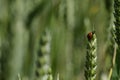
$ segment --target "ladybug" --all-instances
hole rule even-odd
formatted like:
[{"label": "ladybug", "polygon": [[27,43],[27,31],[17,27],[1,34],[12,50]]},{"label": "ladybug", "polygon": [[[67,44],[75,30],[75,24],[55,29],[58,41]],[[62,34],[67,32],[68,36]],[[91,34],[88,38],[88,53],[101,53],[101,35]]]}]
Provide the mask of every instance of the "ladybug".
[{"label": "ladybug", "polygon": [[93,34],[95,34],[95,31],[91,32],[89,32],[87,36],[87,37],[89,41],[93,38]]}]

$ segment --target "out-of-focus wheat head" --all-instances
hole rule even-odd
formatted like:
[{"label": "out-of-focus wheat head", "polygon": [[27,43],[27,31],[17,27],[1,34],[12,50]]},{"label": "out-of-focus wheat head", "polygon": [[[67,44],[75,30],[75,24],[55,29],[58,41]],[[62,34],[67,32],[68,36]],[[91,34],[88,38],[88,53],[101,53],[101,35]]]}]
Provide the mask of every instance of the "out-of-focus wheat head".
[{"label": "out-of-focus wheat head", "polygon": [[114,21],[115,27],[115,32],[114,30],[115,34],[115,40],[119,47],[120,47],[120,0],[114,0],[114,11],[115,23]]},{"label": "out-of-focus wheat head", "polygon": [[52,76],[50,64],[50,46],[51,38],[50,34],[48,30],[46,30],[43,34],[40,40],[40,47],[38,51],[38,55],[36,63],[36,73],[35,71],[36,80],[52,80]]}]

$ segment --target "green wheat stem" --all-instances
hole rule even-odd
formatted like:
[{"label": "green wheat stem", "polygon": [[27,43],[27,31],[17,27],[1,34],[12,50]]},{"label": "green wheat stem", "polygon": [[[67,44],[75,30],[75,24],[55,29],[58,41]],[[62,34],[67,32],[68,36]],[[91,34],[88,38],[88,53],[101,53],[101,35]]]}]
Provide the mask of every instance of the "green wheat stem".
[{"label": "green wheat stem", "polygon": [[20,73],[19,75],[18,73],[18,80],[22,80],[21,77]]},{"label": "green wheat stem", "polygon": [[97,51],[96,53],[97,47],[97,41],[95,33],[91,36],[93,37],[89,40],[88,39],[87,52],[86,59],[85,72],[85,76],[86,80],[95,80],[96,76],[97,62]]},{"label": "green wheat stem", "polygon": [[57,75],[57,79],[55,80],[59,80],[59,72]]},{"label": "green wheat stem", "polygon": [[109,38],[107,39],[109,39],[108,43],[108,47],[106,51],[107,52],[108,52],[111,57],[112,55],[112,59],[110,60],[111,62],[111,66],[109,71],[108,80],[110,80],[112,76],[114,64],[116,62],[114,60],[116,56],[115,51],[116,51],[115,48],[116,50],[115,46],[116,48],[114,37],[113,39],[114,33],[113,32],[113,28],[111,28],[111,32]]}]

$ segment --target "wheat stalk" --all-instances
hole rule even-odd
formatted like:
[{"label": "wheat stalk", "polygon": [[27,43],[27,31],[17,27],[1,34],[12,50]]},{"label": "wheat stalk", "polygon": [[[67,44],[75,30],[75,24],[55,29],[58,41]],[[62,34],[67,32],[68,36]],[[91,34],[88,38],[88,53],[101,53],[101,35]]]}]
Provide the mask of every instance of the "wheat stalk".
[{"label": "wheat stalk", "polygon": [[88,35],[88,39],[87,52],[86,59],[85,72],[85,76],[86,80],[95,80],[96,76],[97,62],[97,56],[96,52],[97,48],[97,41],[96,37],[95,32],[90,32]]},{"label": "wheat stalk", "polygon": [[[118,46],[118,50],[120,50],[120,0],[114,0],[114,18],[115,18],[114,24],[115,26],[113,27],[114,28],[114,34],[113,34],[113,37],[114,37],[115,41],[117,43]],[[115,66],[115,60],[116,60],[116,58],[119,58],[119,55],[117,55],[117,52],[116,52],[117,48],[116,48],[116,45],[114,49],[114,56],[113,56],[112,67],[114,67]],[[112,72],[113,70],[111,69],[111,75],[112,75]],[[109,80],[111,79],[111,76],[109,77]],[[119,63],[117,62],[117,66]],[[119,51],[118,52],[119,53]],[[117,56],[116,55],[117,55]]]},{"label": "wheat stalk", "polygon": [[115,40],[118,45],[119,48],[120,46],[120,0],[114,0],[114,11],[115,23],[114,21],[115,27],[115,32],[114,30],[115,34]]},{"label": "wheat stalk", "polygon": [[51,37],[49,32],[47,29],[43,34],[40,40],[40,47],[38,51],[38,55],[36,63],[36,73],[35,71],[36,80],[52,80],[52,76],[51,78],[52,75],[51,73],[50,60],[50,44],[51,38],[49,37]]}]

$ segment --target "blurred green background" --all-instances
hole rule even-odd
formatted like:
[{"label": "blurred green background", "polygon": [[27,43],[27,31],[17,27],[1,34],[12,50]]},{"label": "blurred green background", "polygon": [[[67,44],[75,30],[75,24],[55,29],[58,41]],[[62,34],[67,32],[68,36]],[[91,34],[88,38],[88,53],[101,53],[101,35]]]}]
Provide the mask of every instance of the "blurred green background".
[{"label": "blurred green background", "polygon": [[[97,80],[108,80],[104,78],[108,76],[108,75],[111,64],[112,55],[110,51],[110,50],[108,50],[109,45],[111,45],[110,41],[111,33],[111,27],[113,23],[112,20],[113,20],[112,16],[112,6],[113,8],[112,0],[0,0],[0,76],[1,80],[18,80],[16,75],[20,74],[22,78],[22,80],[34,80],[36,63],[35,62],[37,54],[39,47],[39,42],[41,37],[43,33],[46,29],[50,31],[51,42],[50,43],[50,62],[52,70],[53,77],[56,78],[56,77],[59,72],[60,80],[85,80],[84,75],[85,62],[87,38],[86,35],[90,32],[94,30],[95,30],[97,37],[98,46],[97,49],[98,61]],[[113,52],[113,48],[111,49]]]}]

